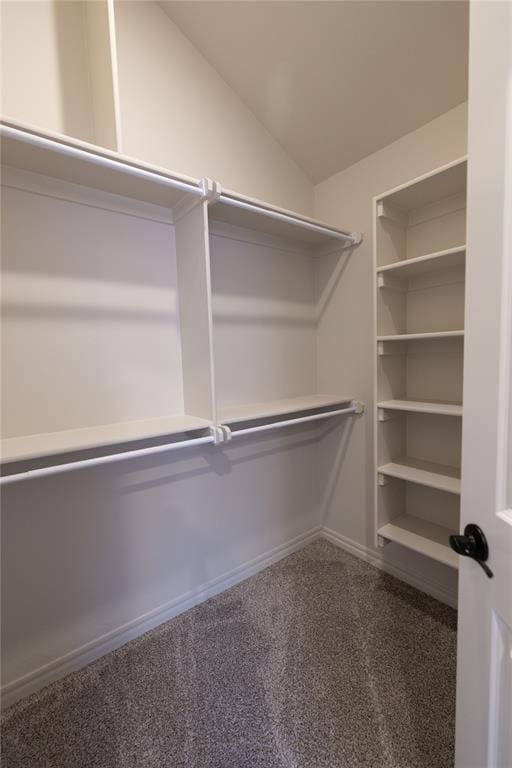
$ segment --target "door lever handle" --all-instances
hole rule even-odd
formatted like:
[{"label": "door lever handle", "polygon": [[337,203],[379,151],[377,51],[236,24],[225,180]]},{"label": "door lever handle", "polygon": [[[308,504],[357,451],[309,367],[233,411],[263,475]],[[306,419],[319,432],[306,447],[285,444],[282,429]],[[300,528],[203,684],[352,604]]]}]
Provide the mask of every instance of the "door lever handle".
[{"label": "door lever handle", "polygon": [[493,578],[493,573],[486,563],[489,555],[489,551],[486,538],[480,527],[475,524],[469,524],[465,527],[463,535],[450,535],[449,539],[450,547],[458,554],[462,556],[469,557],[477,562],[489,578]]}]

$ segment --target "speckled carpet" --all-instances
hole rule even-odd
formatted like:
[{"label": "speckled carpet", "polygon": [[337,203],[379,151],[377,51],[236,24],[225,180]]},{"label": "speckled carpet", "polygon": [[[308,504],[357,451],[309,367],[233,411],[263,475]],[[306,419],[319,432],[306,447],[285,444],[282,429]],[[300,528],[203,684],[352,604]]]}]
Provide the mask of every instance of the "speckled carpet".
[{"label": "speckled carpet", "polygon": [[386,768],[448,768],[453,765],[456,646],[456,615],[453,610],[347,554],[325,541],[317,541],[241,584],[174,619],[7,710],[2,719],[2,768]]}]

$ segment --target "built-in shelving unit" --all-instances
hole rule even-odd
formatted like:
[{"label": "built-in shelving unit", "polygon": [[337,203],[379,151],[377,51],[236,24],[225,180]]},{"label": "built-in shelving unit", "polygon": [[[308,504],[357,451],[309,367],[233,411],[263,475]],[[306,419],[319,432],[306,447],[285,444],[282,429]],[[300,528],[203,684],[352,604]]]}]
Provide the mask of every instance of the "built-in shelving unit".
[{"label": "built-in shelving unit", "polygon": [[[2,460],[5,464],[57,454],[157,439],[189,432],[202,432],[215,422],[212,363],[208,342],[210,330],[205,252],[195,247],[205,215],[201,182],[162,172],[78,141],[21,129],[11,123],[2,127],[3,283]],[[189,299],[180,303],[180,295]]]},{"label": "built-in shelving unit", "polygon": [[459,527],[465,267],[465,216],[466,160],[463,158],[377,197],[374,202],[375,221],[374,240],[375,269],[376,351],[376,452],[376,541],[380,544],[392,541],[452,567],[457,567],[457,558],[448,546],[449,535]]},{"label": "built-in shelving unit", "polygon": [[[208,431],[213,441],[221,440],[220,423],[256,420],[297,413],[324,415],[352,398],[326,395],[317,389],[315,344],[318,303],[314,274],[314,258],[327,254],[335,267],[361,239],[355,234],[225,189],[210,179],[193,178],[145,162],[143,157],[167,157],[163,140],[158,151],[134,138],[133,124],[140,119],[139,104],[122,85],[134,79],[128,54],[130,22],[123,4],[108,0],[65,2],[44,1],[37,3],[7,3],[2,10],[3,39],[2,148],[3,260],[2,461],[7,464],[63,453],[76,452],[188,434],[193,441]],[[123,155],[123,144],[135,148],[136,158]]]},{"label": "built-in shelving unit", "polygon": [[[344,260],[360,238],[279,208],[221,191],[215,182],[184,177],[77,140],[9,123],[2,124],[3,296],[2,463],[7,464],[119,445],[128,453],[137,442],[152,450],[168,438],[222,442],[221,424],[274,419],[280,415],[325,418],[326,414],[351,407],[351,397],[323,394],[316,389],[316,303],[313,256],[326,253]],[[89,457],[75,459],[86,466]]]}]

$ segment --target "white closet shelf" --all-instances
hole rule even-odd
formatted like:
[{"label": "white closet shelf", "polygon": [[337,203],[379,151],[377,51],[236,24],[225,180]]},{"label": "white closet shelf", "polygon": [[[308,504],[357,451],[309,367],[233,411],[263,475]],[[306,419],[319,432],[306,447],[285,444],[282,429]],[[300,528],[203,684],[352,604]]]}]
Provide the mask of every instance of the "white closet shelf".
[{"label": "white closet shelf", "polygon": [[399,411],[404,412],[420,413],[462,417],[462,404],[427,400],[428,401],[419,401],[403,399],[391,399],[393,400],[382,401],[378,402],[378,408],[382,409]]},{"label": "white closet shelf", "polygon": [[235,423],[255,420],[283,415],[317,410],[334,406],[344,407],[350,404],[354,398],[328,395],[312,395],[286,399],[221,408],[218,414],[218,421],[223,424]]},{"label": "white closet shelf", "polygon": [[133,441],[137,441],[165,436],[170,436],[191,431],[209,429],[211,422],[202,418],[181,414],[178,415],[95,426],[3,439],[1,443],[1,459],[3,463],[33,459],[56,454],[102,447]]},{"label": "white closet shelf", "polygon": [[413,183],[409,182],[393,189],[379,197],[379,201],[387,202],[400,209],[405,213],[418,208],[429,205],[443,199],[465,192],[466,188],[467,158],[465,155],[441,168],[417,178]]},{"label": "white closet shelf", "polygon": [[451,338],[464,336],[464,330],[450,330],[448,331],[443,331],[419,333],[391,334],[377,336],[377,341],[382,342],[405,341],[411,341],[418,340]]},{"label": "white closet shelf", "polygon": [[430,272],[447,269],[456,268],[464,265],[465,259],[466,245],[440,251],[420,256],[415,258],[407,259],[382,266],[377,267],[377,274],[383,274],[390,273],[400,278],[407,278]]},{"label": "white closet shelf", "polygon": [[199,180],[170,173],[166,170],[78,140],[29,128],[7,121],[0,121],[0,135],[2,147],[2,164],[110,193],[165,207],[172,210],[188,194],[202,196]]},{"label": "white closet shelf", "polygon": [[208,207],[210,219],[294,241],[309,248],[331,249],[354,246],[360,243],[362,238],[360,234],[341,230],[314,219],[302,216],[296,213],[270,205],[261,201],[246,197],[230,192],[224,191],[216,201]]},{"label": "white closet shelf", "polygon": [[460,469],[445,465],[416,459],[409,457],[401,457],[392,462],[387,463],[378,467],[378,474],[403,480],[454,494],[460,494]]},{"label": "white closet shelf", "polygon": [[458,532],[407,514],[400,516],[378,529],[378,535],[382,538],[399,544],[458,570],[458,555],[449,548],[449,536]]}]

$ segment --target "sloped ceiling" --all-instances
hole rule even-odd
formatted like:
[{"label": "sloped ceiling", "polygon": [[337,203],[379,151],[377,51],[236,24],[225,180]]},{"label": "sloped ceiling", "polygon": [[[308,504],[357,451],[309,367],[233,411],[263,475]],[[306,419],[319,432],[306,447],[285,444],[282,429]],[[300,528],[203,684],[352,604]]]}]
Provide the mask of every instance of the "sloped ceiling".
[{"label": "sloped ceiling", "polygon": [[465,100],[467,91],[468,5],[464,0],[410,0],[405,2],[384,0],[280,2],[251,1],[221,2],[211,1],[160,2],[164,10],[315,183],[346,167],[415,129]]}]

